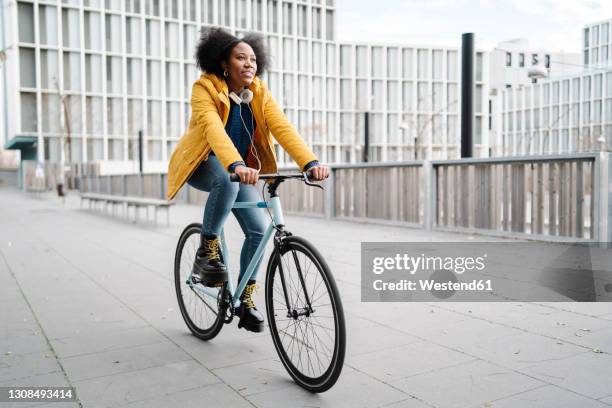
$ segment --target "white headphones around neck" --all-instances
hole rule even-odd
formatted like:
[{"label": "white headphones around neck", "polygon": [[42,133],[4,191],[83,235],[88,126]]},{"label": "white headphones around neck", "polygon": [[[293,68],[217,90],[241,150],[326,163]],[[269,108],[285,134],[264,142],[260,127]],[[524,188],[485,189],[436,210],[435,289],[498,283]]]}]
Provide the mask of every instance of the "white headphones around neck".
[{"label": "white headphones around neck", "polygon": [[253,92],[247,88],[244,88],[240,93],[239,95],[233,92],[233,91],[229,93],[229,96],[235,103],[239,105],[242,103],[250,103],[253,99]]}]

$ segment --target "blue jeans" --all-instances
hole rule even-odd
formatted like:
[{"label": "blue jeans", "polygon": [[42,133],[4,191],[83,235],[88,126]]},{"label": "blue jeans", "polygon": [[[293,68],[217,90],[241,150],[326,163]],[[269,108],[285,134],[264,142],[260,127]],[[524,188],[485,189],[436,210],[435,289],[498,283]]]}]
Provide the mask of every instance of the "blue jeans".
[{"label": "blue jeans", "polygon": [[[232,209],[234,202],[262,201],[255,186],[230,181],[228,172],[215,155],[209,155],[208,159],[202,162],[187,182],[192,187],[202,191],[209,192],[208,198],[205,204],[202,228],[202,234],[208,236],[219,236],[231,209],[245,235],[245,239],[241,250],[239,279],[241,279],[261,241],[268,224],[262,209],[256,208],[246,208]],[[261,258],[250,279],[255,281],[261,262]],[[228,254],[224,254],[227,260]]]}]

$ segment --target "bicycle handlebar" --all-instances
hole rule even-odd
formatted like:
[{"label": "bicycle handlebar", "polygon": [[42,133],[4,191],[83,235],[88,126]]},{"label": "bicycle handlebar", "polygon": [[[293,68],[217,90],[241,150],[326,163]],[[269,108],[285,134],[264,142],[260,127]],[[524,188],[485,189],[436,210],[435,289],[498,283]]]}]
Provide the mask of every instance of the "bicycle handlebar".
[{"label": "bicycle handlebar", "polygon": [[[309,171],[301,173],[285,174],[283,175],[274,173],[270,174],[262,174],[257,177],[261,180],[268,180],[281,179],[281,180],[293,178],[309,180],[312,176],[312,170],[307,170]],[[240,178],[238,174],[234,173],[230,173],[230,181],[235,182],[240,182]]]}]

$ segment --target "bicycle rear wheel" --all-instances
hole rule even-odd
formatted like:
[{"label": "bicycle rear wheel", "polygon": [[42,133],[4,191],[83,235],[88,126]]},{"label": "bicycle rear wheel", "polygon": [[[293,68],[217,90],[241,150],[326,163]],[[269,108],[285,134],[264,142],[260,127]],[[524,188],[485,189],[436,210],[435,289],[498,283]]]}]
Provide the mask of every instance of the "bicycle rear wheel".
[{"label": "bicycle rear wheel", "polygon": [[265,295],[268,321],[275,347],[283,364],[293,379],[302,387],[312,392],[323,392],[332,387],[338,379],[343,366],[346,344],[345,320],[341,300],[333,277],[324,259],[312,245],[302,238],[290,236],[284,239],[279,255],[276,248],[270,258],[267,271]]},{"label": "bicycle rear wheel", "polygon": [[[201,224],[195,223],[187,226],[182,233],[177,244],[174,267],[175,287],[180,310],[185,322],[192,333],[197,337],[204,340],[210,340],[218,334],[224,324],[226,308],[227,284],[215,288],[205,287],[193,281],[191,275],[196,253],[200,243]],[[207,291],[212,297],[202,292]]]}]

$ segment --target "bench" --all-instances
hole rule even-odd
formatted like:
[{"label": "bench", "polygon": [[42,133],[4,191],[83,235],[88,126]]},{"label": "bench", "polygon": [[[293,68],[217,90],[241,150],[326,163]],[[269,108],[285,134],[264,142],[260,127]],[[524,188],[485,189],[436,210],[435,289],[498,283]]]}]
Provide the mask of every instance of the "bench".
[{"label": "bench", "polygon": [[155,220],[154,222],[157,226],[157,221],[158,209],[162,208],[166,210],[167,226],[170,226],[169,216],[170,206],[174,205],[174,202],[170,202],[166,200],[161,199],[138,197],[123,196],[93,193],[81,193],[81,209],[83,206],[83,201],[88,200],[90,210],[98,202],[104,203],[104,211],[106,212],[109,204],[112,206],[113,216],[115,212],[115,205],[119,204],[125,207],[125,215],[129,220],[129,210],[130,206],[134,207],[135,218],[134,222],[138,222],[138,209],[145,206],[146,212],[146,219],[149,220],[149,208],[151,205],[154,209]]}]

